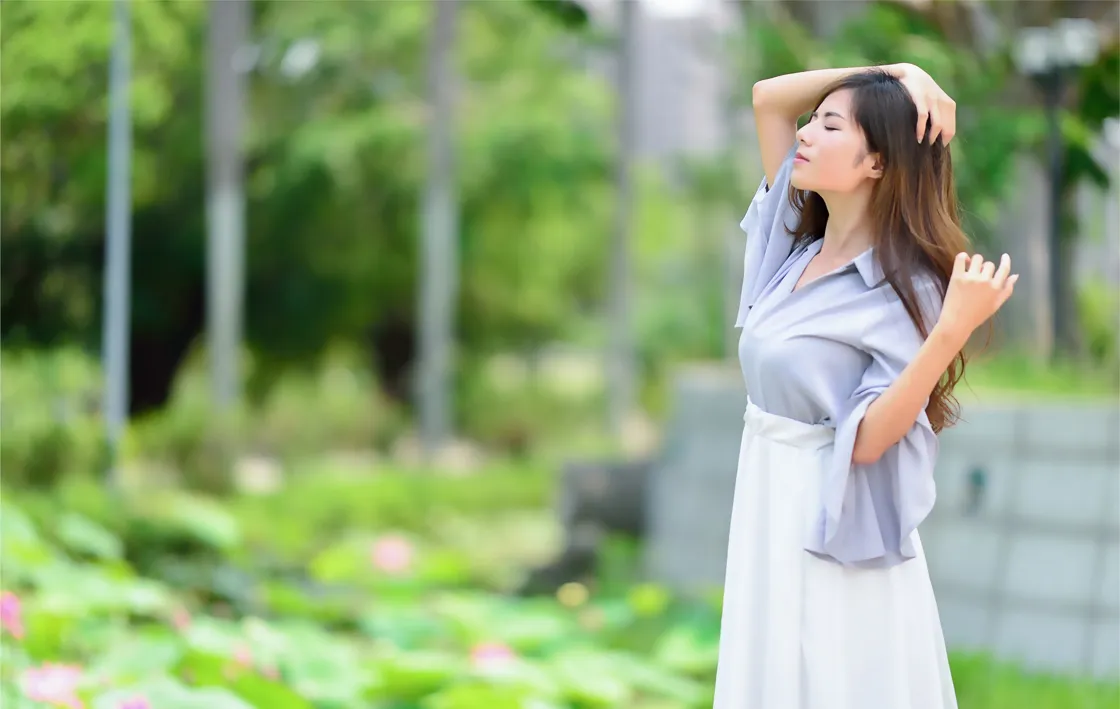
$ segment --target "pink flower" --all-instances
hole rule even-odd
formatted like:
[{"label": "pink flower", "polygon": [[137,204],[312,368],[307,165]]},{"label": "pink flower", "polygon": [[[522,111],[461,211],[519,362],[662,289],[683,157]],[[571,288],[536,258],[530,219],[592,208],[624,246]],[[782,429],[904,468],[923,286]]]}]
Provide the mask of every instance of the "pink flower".
[{"label": "pink flower", "polygon": [[472,648],[470,655],[471,664],[476,669],[483,671],[498,671],[508,668],[516,660],[516,655],[509,647],[499,643],[480,643]]},{"label": "pink flower", "polygon": [[387,535],[374,542],[371,551],[371,562],[376,569],[391,574],[401,574],[408,570],[412,563],[414,552],[412,545],[407,539],[397,535]]},{"label": "pink flower", "polygon": [[190,614],[186,609],[180,607],[175,609],[172,615],[171,622],[174,628],[181,633],[185,632],[189,629],[192,620]]},{"label": "pink flower", "polygon": [[253,659],[251,650],[246,644],[240,644],[235,648],[233,660],[236,665],[242,668],[250,668],[253,664]]},{"label": "pink flower", "polygon": [[17,640],[22,640],[25,634],[22,616],[22,608],[20,598],[10,591],[5,591],[0,596],[0,629],[5,630]]},{"label": "pink flower", "polygon": [[146,698],[138,696],[126,700],[119,704],[118,709],[151,709],[151,705]]},{"label": "pink flower", "polygon": [[31,700],[66,709],[84,709],[84,703],[75,695],[82,675],[82,669],[76,666],[46,663],[39,667],[26,669],[20,677],[20,685],[24,694]]}]

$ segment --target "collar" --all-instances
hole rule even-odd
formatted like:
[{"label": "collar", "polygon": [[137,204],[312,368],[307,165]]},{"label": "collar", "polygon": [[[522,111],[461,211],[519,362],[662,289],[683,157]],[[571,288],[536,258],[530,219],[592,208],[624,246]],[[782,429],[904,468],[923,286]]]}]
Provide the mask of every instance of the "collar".
[{"label": "collar", "polygon": [[[874,248],[870,247],[839,270],[843,272],[854,269],[859,273],[868,288],[875,288],[884,280],[885,276],[874,256]],[[823,238],[819,238],[810,244],[809,249],[814,257],[823,247]]]},{"label": "collar", "polygon": [[868,288],[875,288],[882,282],[885,276],[874,256],[874,248],[872,247],[863,252],[852,261],[852,265],[858,270]]}]

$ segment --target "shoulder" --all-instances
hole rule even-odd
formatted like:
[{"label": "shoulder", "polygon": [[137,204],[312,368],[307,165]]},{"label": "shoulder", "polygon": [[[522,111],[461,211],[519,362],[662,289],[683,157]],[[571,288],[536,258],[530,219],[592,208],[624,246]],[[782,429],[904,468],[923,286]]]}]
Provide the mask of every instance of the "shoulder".
[{"label": "shoulder", "polygon": [[872,291],[878,295],[877,315],[873,318],[865,334],[865,343],[872,347],[889,349],[893,346],[900,346],[906,349],[912,349],[923,341],[924,337],[915,320],[915,314],[921,319],[925,333],[929,333],[940,315],[943,301],[943,290],[940,279],[931,272],[925,271],[912,275],[906,283],[909,287],[904,298],[890,281],[883,279]]},{"label": "shoulder", "polygon": [[[906,290],[926,316],[939,314],[944,297],[944,289],[941,278],[926,268],[911,274],[898,285]],[[874,284],[872,291],[879,293],[888,305],[888,311],[907,310],[904,300],[895,284],[885,277],[881,269],[875,263],[874,274],[869,280]]]}]

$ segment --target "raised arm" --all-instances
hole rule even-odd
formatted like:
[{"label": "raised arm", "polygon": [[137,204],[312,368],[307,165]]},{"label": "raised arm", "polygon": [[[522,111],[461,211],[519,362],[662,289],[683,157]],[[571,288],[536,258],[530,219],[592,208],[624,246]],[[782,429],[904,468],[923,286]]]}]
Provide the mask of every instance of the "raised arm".
[{"label": "raised arm", "polygon": [[876,69],[884,71],[901,80],[910,93],[918,110],[917,141],[922,142],[928,127],[930,143],[939,137],[947,144],[955,132],[955,105],[926,72],[914,65],[902,63],[872,67],[856,67],[816,70],[784,75],[762,80],[753,85],[752,103],[762,162],[768,185],[773,185],[780,166],[795,141],[798,118],[812,109],[824,90],[834,82],[851,74]]},{"label": "raised arm", "polygon": [[851,74],[866,70],[871,67],[844,68],[815,70],[783,75],[759,81],[753,85],[752,103],[762,162],[768,185],[772,186],[782,161],[790,151],[796,136],[798,118],[812,109],[822,93],[830,84]]}]

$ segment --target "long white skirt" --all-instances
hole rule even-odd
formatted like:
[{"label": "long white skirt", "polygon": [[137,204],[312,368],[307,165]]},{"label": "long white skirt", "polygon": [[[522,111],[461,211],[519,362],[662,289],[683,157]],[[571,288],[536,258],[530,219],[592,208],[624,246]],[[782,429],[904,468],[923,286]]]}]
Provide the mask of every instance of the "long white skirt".
[{"label": "long white skirt", "polygon": [[888,569],[851,569],[819,558],[803,549],[807,527],[816,513],[823,461],[831,448],[835,432],[829,427],[804,423],[769,414],[750,403],[740,453],[730,531],[714,709],[953,709],[957,707],[940,621],[922,547],[915,531],[916,557]]}]

